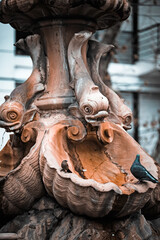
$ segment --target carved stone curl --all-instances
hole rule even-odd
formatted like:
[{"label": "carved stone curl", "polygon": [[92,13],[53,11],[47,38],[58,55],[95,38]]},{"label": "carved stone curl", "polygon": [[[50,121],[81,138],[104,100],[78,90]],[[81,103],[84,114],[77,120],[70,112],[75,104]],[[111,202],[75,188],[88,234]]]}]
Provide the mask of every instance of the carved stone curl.
[{"label": "carved stone curl", "polygon": [[70,124],[72,123],[72,125],[68,127],[67,128],[67,135],[68,139],[75,141],[79,141],[83,140],[87,133],[86,134],[86,130],[84,126],[81,121],[77,120],[72,120]]}]

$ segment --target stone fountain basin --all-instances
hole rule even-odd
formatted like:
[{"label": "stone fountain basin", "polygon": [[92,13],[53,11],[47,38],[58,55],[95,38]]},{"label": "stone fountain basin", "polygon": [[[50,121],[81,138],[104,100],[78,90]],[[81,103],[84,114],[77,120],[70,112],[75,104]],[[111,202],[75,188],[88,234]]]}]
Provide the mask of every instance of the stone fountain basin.
[{"label": "stone fountain basin", "polygon": [[[21,137],[26,155],[19,156],[22,152],[20,143],[13,149],[10,141],[0,153],[1,161],[0,176],[1,174],[0,185],[1,189],[0,196],[1,211],[5,214],[19,214],[26,210],[30,209],[35,201],[44,195],[44,186],[50,196],[54,197],[61,206],[68,208],[76,214],[85,215],[96,218],[105,216],[111,214],[117,217],[122,217],[135,212],[145,207],[148,214],[147,206],[152,209],[154,207],[154,214],[159,213],[159,193],[158,185],[147,181],[139,183],[137,179],[131,174],[130,168],[137,154],[141,155],[141,162],[154,177],[158,179],[157,167],[154,161],[126,131],[119,125],[109,122],[100,123],[100,127],[93,127],[74,118],[62,118],[65,116],[61,115],[56,119],[52,118],[29,123],[25,126],[22,132]],[[68,160],[70,173],[62,171],[61,164],[63,160]],[[60,118],[65,120],[59,122]],[[28,145],[33,141],[32,146]],[[86,169],[83,173],[82,169]]]},{"label": "stone fountain basin", "polygon": [[[68,208],[77,214],[82,214],[92,217],[102,217],[107,215],[110,213],[120,217],[125,216],[139,210],[144,207],[149,200],[156,185],[156,184],[147,181],[139,183],[137,179],[130,173],[130,168],[137,154],[140,154],[142,163],[154,177],[158,178],[157,168],[154,161],[126,131],[121,127],[113,123],[107,122],[101,123],[98,129],[87,128],[87,134],[82,135],[83,129],[81,127],[79,132],[75,130],[75,126],[71,126],[67,129],[74,127],[74,139],[70,137],[69,130],[65,130],[68,123],[59,123],[50,128],[44,137],[40,153],[40,163],[43,180],[45,187],[49,194],[55,198],[61,206]],[[68,160],[68,163],[71,173],[67,173],[62,170],[61,166],[62,160]],[[82,168],[86,170],[82,176],[81,172]],[[76,134],[82,137],[75,139]]]}]

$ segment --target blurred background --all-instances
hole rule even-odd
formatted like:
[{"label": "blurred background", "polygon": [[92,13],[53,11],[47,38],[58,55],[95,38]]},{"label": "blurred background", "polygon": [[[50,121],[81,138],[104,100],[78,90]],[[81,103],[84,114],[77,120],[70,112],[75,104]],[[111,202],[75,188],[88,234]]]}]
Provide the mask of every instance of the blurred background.
[{"label": "blurred background", "polygon": [[[111,51],[109,55],[102,57],[100,65],[100,73],[105,83],[115,91],[124,99],[126,104],[132,109],[134,118],[132,128],[129,132],[140,144],[144,149],[160,163],[160,0],[136,0],[130,1],[132,7],[130,17],[124,23],[120,23],[108,30],[98,31],[92,37],[104,43],[112,44],[116,47]],[[20,50],[15,47],[14,44],[19,38],[24,38],[31,33],[20,33],[9,25],[0,23],[0,104],[4,103],[4,96],[9,95],[14,88],[25,81],[31,73],[32,69],[32,63],[30,57]],[[0,129],[0,150],[2,149],[8,139],[9,135],[4,129]]]}]

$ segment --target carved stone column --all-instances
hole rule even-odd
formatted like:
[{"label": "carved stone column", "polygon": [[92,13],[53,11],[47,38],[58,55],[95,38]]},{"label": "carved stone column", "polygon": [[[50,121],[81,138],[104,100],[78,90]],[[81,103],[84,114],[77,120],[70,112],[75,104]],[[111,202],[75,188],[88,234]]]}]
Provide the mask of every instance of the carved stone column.
[{"label": "carved stone column", "polygon": [[147,155],[139,145],[126,131],[131,128],[132,115],[131,111],[113,90],[105,85],[99,74],[99,64],[101,56],[109,51],[113,46],[99,43],[90,39],[96,30],[107,28],[119,21],[123,21],[129,16],[130,8],[126,0],[106,0],[102,1],[82,0],[65,1],[57,0],[52,1],[44,0],[23,1],[13,0],[1,0],[0,5],[0,21],[4,23],[10,23],[12,27],[22,31],[29,30],[34,34],[18,41],[16,45],[29,53],[33,62],[33,70],[31,76],[20,86],[13,91],[10,96],[5,96],[5,101],[0,107],[0,126],[13,133],[8,143],[0,153],[0,174],[1,178],[0,185],[1,189],[0,198],[1,211],[4,216],[19,214],[31,208],[36,200],[45,195],[45,191],[62,206],[77,214],[84,215],[94,218],[101,218],[109,215],[116,219],[133,214],[141,210],[149,217],[157,217],[160,211],[159,196],[160,189],[158,185],[150,181],[138,181],[132,174],[130,169],[137,155],[139,153],[141,162],[146,169],[152,174],[156,180],[159,176],[159,168],[151,157]]}]

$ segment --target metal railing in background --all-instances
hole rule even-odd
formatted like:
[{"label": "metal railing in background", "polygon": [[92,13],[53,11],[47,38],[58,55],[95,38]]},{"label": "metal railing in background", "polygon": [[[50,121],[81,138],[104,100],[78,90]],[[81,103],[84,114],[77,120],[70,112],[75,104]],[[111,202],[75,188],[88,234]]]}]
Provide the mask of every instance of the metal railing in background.
[{"label": "metal railing in background", "polygon": [[155,24],[145,28],[138,31],[139,43],[139,58],[140,60],[149,61],[155,61],[156,59],[157,54],[160,54],[160,24]]},{"label": "metal railing in background", "polygon": [[[117,60],[117,62],[124,63],[133,63],[135,59],[136,60],[139,60],[149,62],[155,62],[157,58],[158,57],[156,56],[160,54],[160,23],[158,23],[139,30],[135,37],[132,33],[133,32],[126,31],[122,31],[118,34],[117,39],[117,44],[118,48],[116,56]],[[138,51],[137,55],[134,55],[132,49],[133,51],[135,41],[134,37],[138,38],[138,41],[136,41],[138,45],[137,47]]]}]

